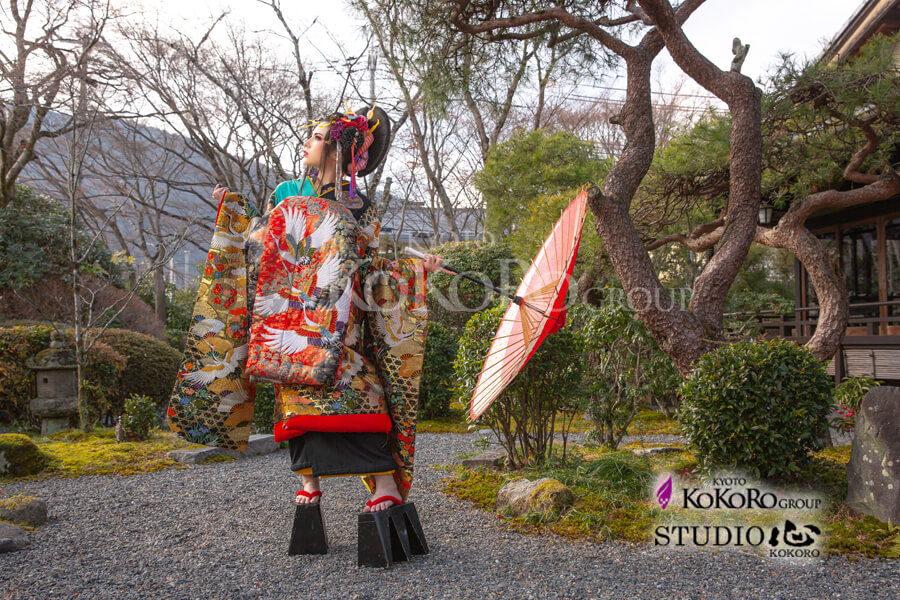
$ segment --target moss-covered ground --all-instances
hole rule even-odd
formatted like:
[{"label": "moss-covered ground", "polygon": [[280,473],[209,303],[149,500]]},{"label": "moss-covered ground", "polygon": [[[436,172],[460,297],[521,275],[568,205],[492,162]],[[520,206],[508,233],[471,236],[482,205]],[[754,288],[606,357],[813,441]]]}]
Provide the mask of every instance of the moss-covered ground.
[{"label": "moss-covered ground", "polygon": [[[21,478],[31,480],[57,477],[62,478],[78,477],[88,475],[107,475],[111,474],[128,475],[151,472],[167,468],[177,468],[182,466],[166,456],[169,451],[184,448],[202,448],[181,440],[171,432],[159,430],[152,431],[150,439],[140,442],[117,442],[113,429],[99,428],[88,434],[78,430],[67,430],[45,437],[32,438],[39,448],[51,457],[50,465],[39,474]],[[0,477],[0,482],[8,482],[14,479]]]},{"label": "moss-covered ground", "polygon": [[[675,420],[668,418],[660,411],[644,408],[638,412],[627,430],[627,435],[641,435],[666,434],[679,435],[681,431],[680,426]],[[472,428],[466,417],[467,406],[456,403],[451,406],[450,415],[428,419],[421,419],[418,423],[417,431],[428,433],[466,433]],[[554,426],[554,430],[558,433],[563,433],[567,426],[570,433],[585,433],[593,428],[592,422],[583,415],[577,415],[569,422],[557,421]],[[477,421],[474,428],[479,428]]]},{"label": "moss-covered ground", "polygon": [[[542,467],[531,467],[515,473],[455,467],[444,481],[444,493],[471,502],[482,509],[494,511],[498,490],[513,477],[553,477],[570,487],[576,496],[575,505],[561,514],[530,514],[518,517],[497,513],[507,526],[523,532],[551,532],[565,537],[602,541],[650,542],[652,526],[667,520],[696,517],[683,509],[663,511],[650,499],[654,474],[665,471],[676,473],[683,479],[693,480],[697,461],[689,449],[666,454],[638,457],[627,450],[611,451],[594,446],[577,446],[572,448],[566,461],[551,461]],[[859,557],[894,559],[900,558],[900,527],[855,512],[844,503],[847,488],[846,467],[850,454],[850,446],[826,449],[816,454],[810,466],[790,485],[777,485],[780,489],[798,493],[814,493],[826,500],[820,518],[825,534],[823,553],[847,556],[852,559]],[[767,524],[777,514],[754,511],[740,511],[732,515],[720,514],[722,521],[749,524]],[[661,413],[652,412],[642,423],[652,425],[652,433],[678,433],[677,425],[655,417]]]},{"label": "moss-covered ground", "polygon": [[636,414],[634,419],[627,429],[627,435],[651,435],[660,434],[681,435],[681,430],[680,425],[674,419],[666,417],[661,411],[644,408]]},{"label": "moss-covered ground", "polygon": [[424,433],[467,433],[469,430],[469,425],[463,410],[452,410],[449,415],[427,419],[422,419],[417,422],[417,432]]},{"label": "moss-covered ground", "polygon": [[542,467],[527,468],[514,474],[457,467],[451,476],[444,479],[444,489],[446,493],[471,502],[486,510],[493,510],[499,489],[511,478],[523,476],[533,480],[544,477],[553,477],[568,486],[577,497],[573,506],[562,514],[533,513],[518,517],[498,514],[512,528],[527,532],[551,532],[570,538],[581,538],[603,541],[617,540],[635,542],[646,541],[650,527],[659,509],[652,506],[647,497],[645,489],[651,474],[651,463],[628,452],[609,452],[602,456],[586,459],[584,450],[576,450],[565,463],[551,463]]}]

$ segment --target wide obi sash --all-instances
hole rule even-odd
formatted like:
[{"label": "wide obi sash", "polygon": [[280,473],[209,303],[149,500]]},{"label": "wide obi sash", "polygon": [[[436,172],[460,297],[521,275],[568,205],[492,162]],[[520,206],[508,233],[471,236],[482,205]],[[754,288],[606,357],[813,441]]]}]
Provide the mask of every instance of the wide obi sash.
[{"label": "wide obi sash", "polygon": [[356,220],[348,209],[335,201],[324,198],[288,197],[270,213],[255,295],[252,305],[252,317],[246,373],[256,380],[295,385],[315,385],[332,384],[341,362],[360,256]]}]

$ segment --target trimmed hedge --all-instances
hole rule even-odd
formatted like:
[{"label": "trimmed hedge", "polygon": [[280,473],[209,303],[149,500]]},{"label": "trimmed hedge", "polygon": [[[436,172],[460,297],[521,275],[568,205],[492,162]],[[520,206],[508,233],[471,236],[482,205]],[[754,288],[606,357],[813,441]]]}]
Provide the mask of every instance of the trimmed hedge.
[{"label": "trimmed hedge", "polygon": [[86,407],[81,407],[88,422],[93,423],[99,422],[106,413],[116,414],[121,410],[123,403],[119,386],[127,364],[125,357],[103,341],[97,341],[88,353],[87,359],[84,367],[84,381],[83,385],[89,400]]},{"label": "trimmed hedge", "polygon": [[125,369],[119,383],[119,392],[122,402],[133,395],[149,396],[157,406],[164,406],[169,400],[182,358],[182,353],[164,342],[147,335],[124,329],[108,329],[100,339],[126,358]]},{"label": "trimmed hedge", "polygon": [[[89,353],[85,372],[86,386],[91,399],[90,416],[96,420],[104,411],[119,415],[124,409],[124,400],[132,395],[149,396],[158,407],[168,402],[181,361],[181,353],[155,338],[128,330],[108,329]],[[26,361],[49,346],[52,327],[44,325],[25,327],[0,328],[0,423],[9,424],[17,423],[35,428],[39,422],[30,412],[29,403],[36,395],[33,372],[26,366]]]},{"label": "trimmed hedge", "polygon": [[817,449],[828,428],[827,419],[832,403],[830,379],[826,373],[824,364],[804,348],[784,340],[731,344],[704,355],[682,386],[682,406],[678,413],[684,435],[696,450],[699,466],[706,472],[721,468],[748,470],[758,477],[789,479],[795,477],[809,462],[811,453]]},{"label": "trimmed hedge", "polygon": [[28,359],[49,346],[52,327],[44,325],[18,326],[10,328],[0,328],[0,423],[10,424],[17,422],[34,425],[38,422],[30,414],[29,403],[36,395],[33,373],[25,364]]},{"label": "trimmed hedge", "polygon": [[438,322],[430,322],[428,327],[423,368],[421,376],[418,410],[418,418],[427,419],[448,415],[450,411],[450,404],[455,394],[456,378],[452,366],[457,354],[457,337]]},{"label": "trimmed hedge", "polygon": [[[427,297],[429,318],[429,325],[439,323],[458,337],[462,334],[463,328],[474,313],[492,307],[498,297],[481,285],[459,276],[440,272],[436,272],[428,275]],[[496,287],[514,291],[522,274],[508,244],[504,242],[489,243],[473,242],[449,242],[429,250],[430,254],[443,255],[443,262],[462,272],[490,282]]]}]

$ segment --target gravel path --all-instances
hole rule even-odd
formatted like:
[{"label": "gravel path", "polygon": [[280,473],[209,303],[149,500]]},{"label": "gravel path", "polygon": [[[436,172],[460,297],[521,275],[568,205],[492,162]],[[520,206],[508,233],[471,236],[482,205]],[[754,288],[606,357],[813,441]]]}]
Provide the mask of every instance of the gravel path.
[{"label": "gravel path", "polygon": [[412,492],[432,553],[389,571],[356,567],[356,516],[367,496],[356,477],[324,480],[324,503],[332,545],[328,556],[288,557],[287,547],[296,479],[287,468],[286,451],[249,459],[129,477],[96,477],[11,484],[0,488],[2,495],[24,492],[47,500],[51,519],[32,534],[29,550],[0,555],[0,599],[81,598],[223,599],[268,598],[340,599],[411,598],[502,598],[551,600],[557,598],[848,598],[900,598],[900,562],[830,559],[806,566],[795,566],[742,553],[676,552],[645,546],[587,543],[514,533],[499,527],[496,517],[444,496],[439,485],[446,472],[433,468],[472,448],[477,435],[421,434],[417,446],[418,469]]}]

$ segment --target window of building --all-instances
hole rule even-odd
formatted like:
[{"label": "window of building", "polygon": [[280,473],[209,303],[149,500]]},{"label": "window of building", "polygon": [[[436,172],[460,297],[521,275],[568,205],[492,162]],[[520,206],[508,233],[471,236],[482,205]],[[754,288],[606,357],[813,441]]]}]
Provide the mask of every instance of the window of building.
[{"label": "window of building", "polygon": [[[900,300],[900,218],[894,218],[886,222],[885,227],[885,244],[886,258],[885,262],[886,282],[886,297],[887,301],[896,301]],[[900,305],[893,305],[889,307],[889,314],[892,316],[900,316]]]},{"label": "window of building", "polygon": [[[816,294],[807,271],[803,269],[805,296],[806,301],[804,306],[817,306],[818,302]],[[817,236],[830,253],[834,250],[836,243],[836,236],[834,232],[827,232]]]},{"label": "window of building", "polygon": [[875,222],[847,229],[841,230],[841,264],[851,303],[878,302],[877,228]]}]

